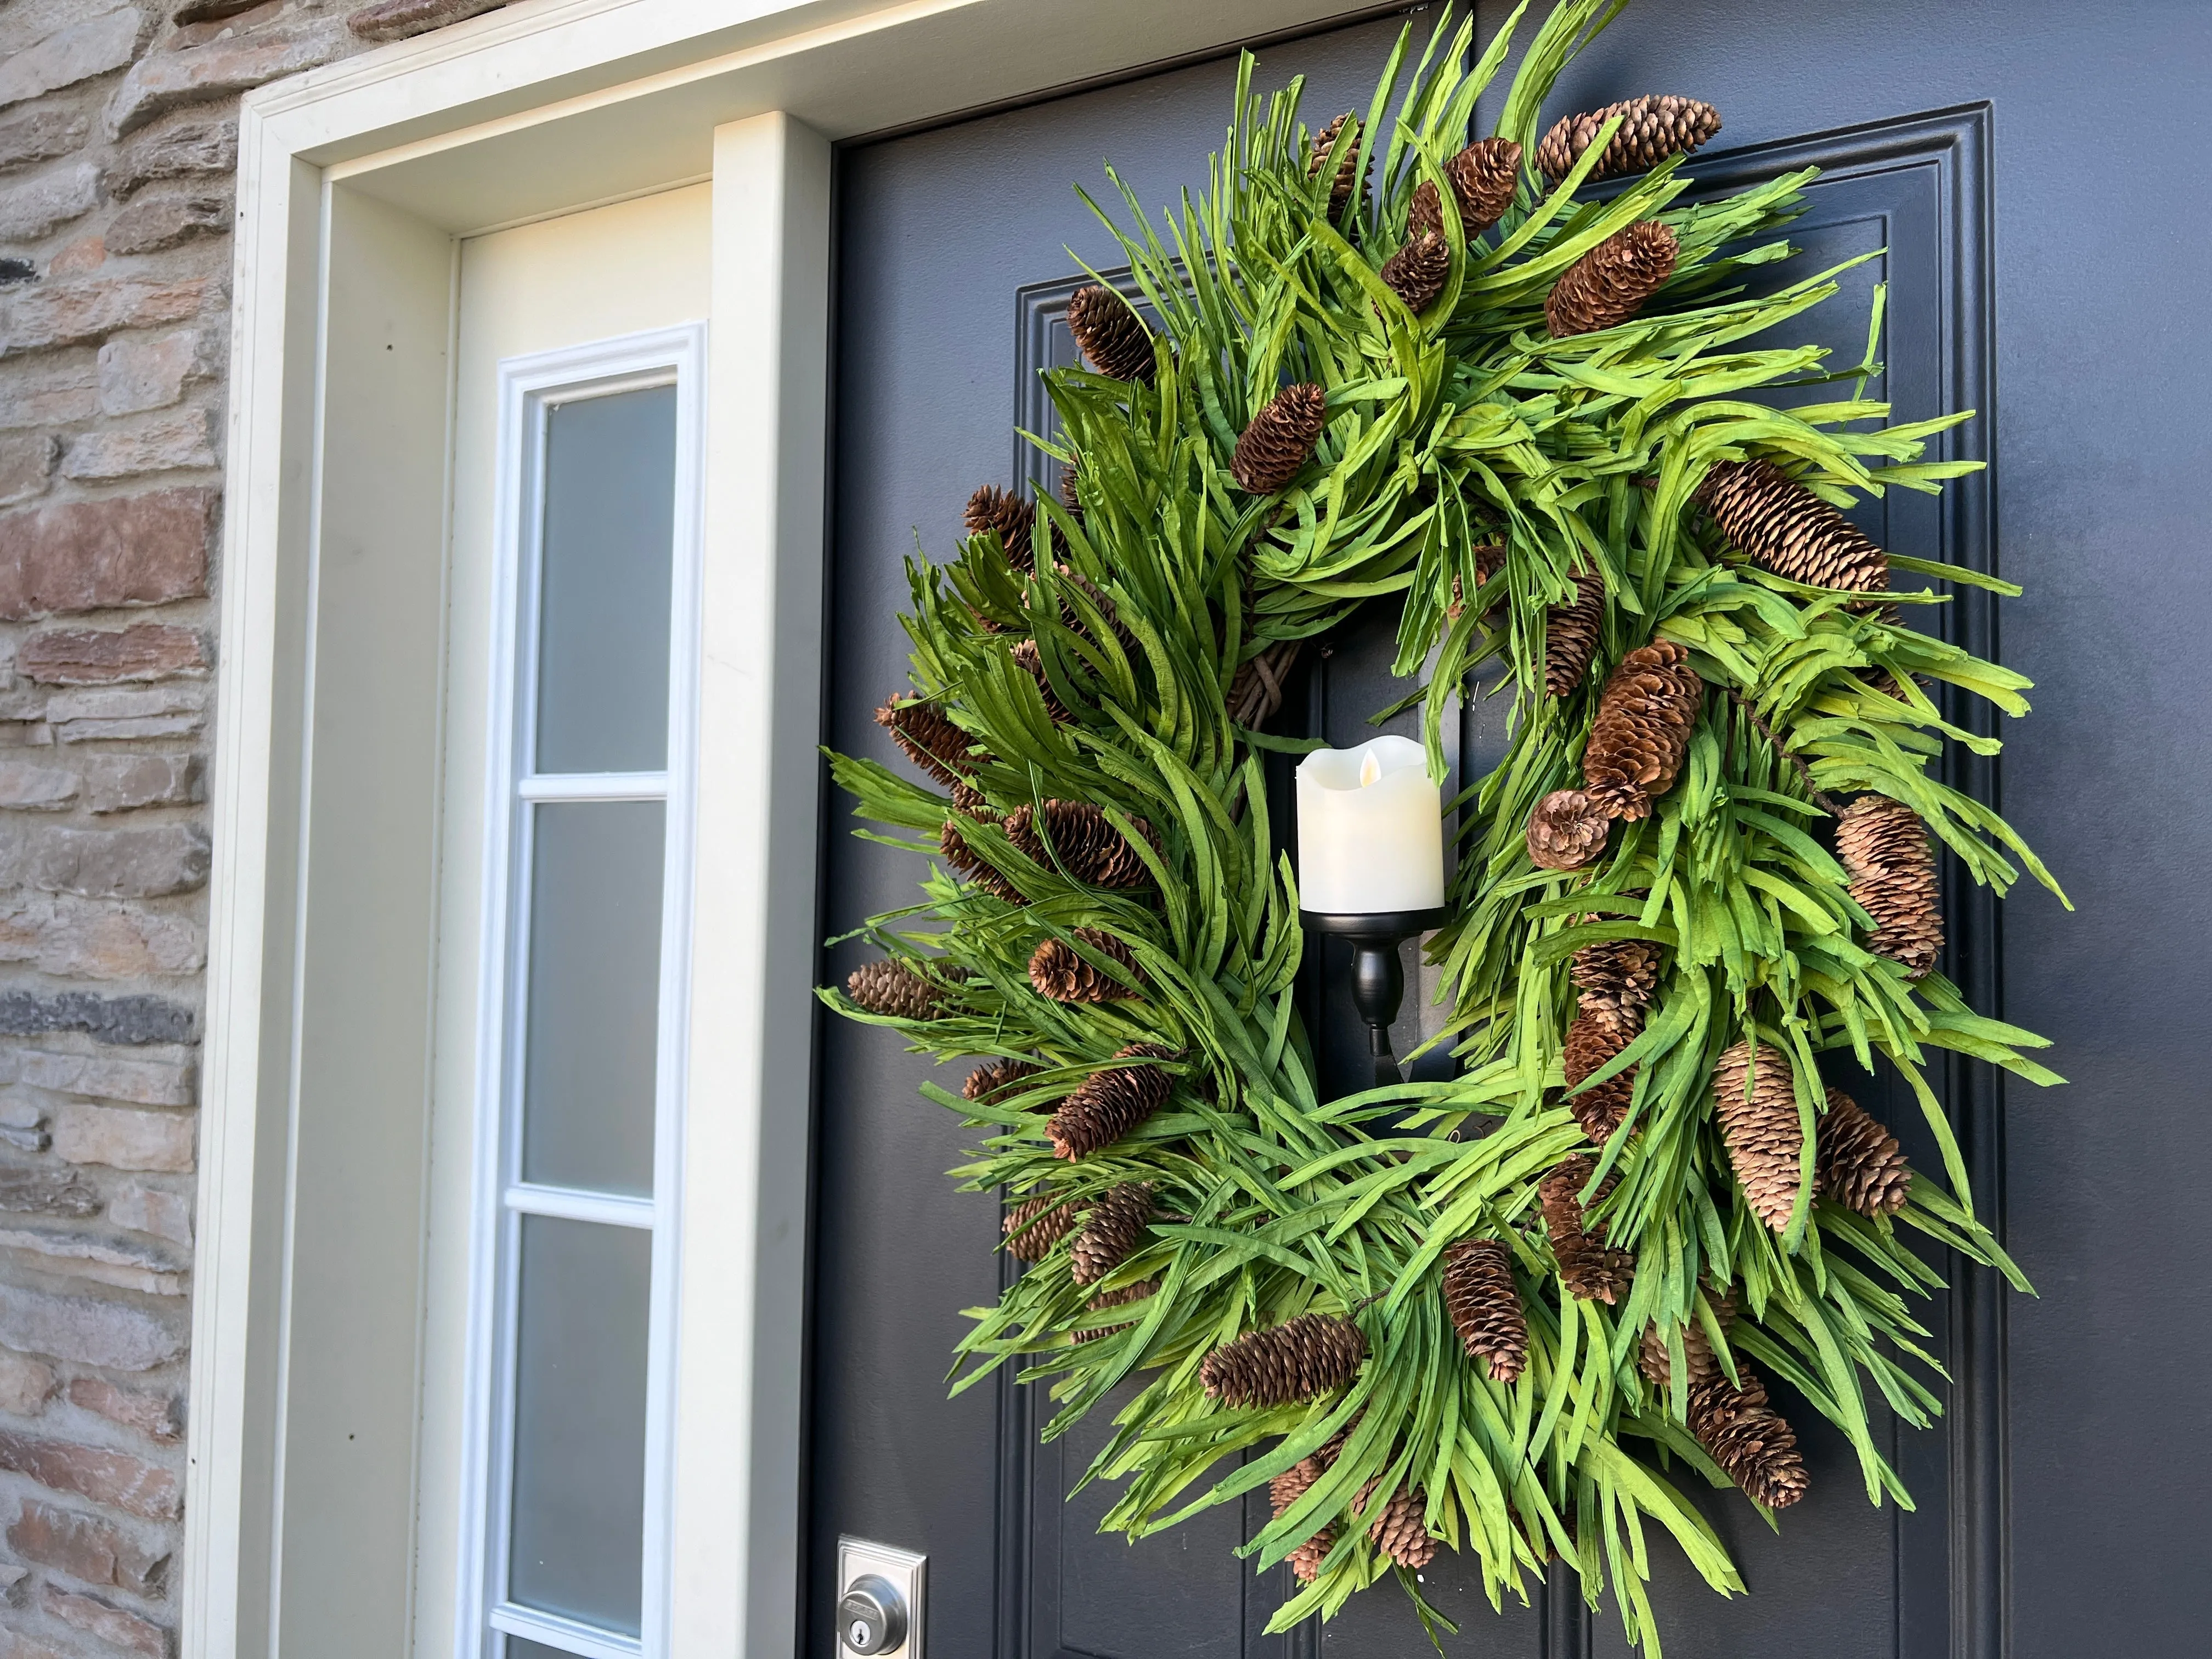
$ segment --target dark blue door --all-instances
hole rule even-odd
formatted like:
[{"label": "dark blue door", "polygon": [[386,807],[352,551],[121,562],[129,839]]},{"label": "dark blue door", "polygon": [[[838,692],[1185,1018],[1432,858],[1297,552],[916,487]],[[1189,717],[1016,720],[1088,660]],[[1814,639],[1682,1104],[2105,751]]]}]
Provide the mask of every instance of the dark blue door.
[{"label": "dark blue door", "polygon": [[[1996,766],[1962,757],[1958,777],[2002,805],[2069,885],[2078,915],[2027,886],[2003,908],[1955,896],[1949,971],[1982,1007],[2052,1036],[2065,1091],[2009,1088],[1963,1062],[1945,1081],[1977,1188],[2042,1297],[2012,1298],[1958,1263],[1932,1322],[1954,1380],[1943,1427],[1893,1439],[1917,1510],[1870,1509],[1847,1450],[1802,1412],[1815,1490],[1772,1534],[1733,1496],[1709,1506],[1753,1593],[1723,1603],[1658,1546],[1653,1585],[1670,1652],[1705,1659],[2043,1659],[2212,1653],[2197,1606],[2212,1527],[2212,1339],[2205,1031],[2212,1018],[2208,627],[2212,627],[2212,333],[2203,319],[2212,246],[2203,155],[2212,122],[2212,9],[2200,1],[1638,0],[1567,75],[1547,115],[1655,91],[1712,100],[1727,125],[1694,170],[1718,188],[1810,163],[1823,169],[1795,236],[1809,270],[1886,248],[1819,317],[1840,358],[1857,359],[1872,283],[1887,282],[1884,394],[1903,420],[1974,408],[1953,450],[1992,465],[1941,499],[1894,497],[1865,526],[1894,550],[1994,568],[2028,590],[2001,611],[1963,598],[1938,625],[2037,680],[2036,708]],[[1259,1520],[1221,1511],[1134,1547],[1094,1531],[1110,1498],[1096,1488],[1063,1502],[1105,1425],[1038,1447],[1032,1405],[1011,1382],[946,1401],[943,1371],[968,1308],[997,1294],[996,1208],[944,1180],[969,1137],[914,1091],[924,1068],[884,1031],[826,1024],[819,1098],[806,1653],[828,1656],[835,1538],[848,1532],[927,1552],[934,1659],[1382,1659],[1428,1650],[1401,1596],[1382,1586],[1322,1631],[1261,1638],[1288,1575],[1255,1578],[1230,1552]],[[947,553],[974,486],[1036,476],[1008,429],[1045,421],[1034,371],[1066,357],[1067,248],[1104,267],[1113,246],[1069,188],[1110,158],[1151,205],[1196,182],[1226,120],[1234,65],[1224,59],[842,152],[830,742],[890,759],[869,711],[905,680],[900,562],[915,543]],[[1625,1652],[1619,1624],[1558,1580],[1537,1606],[1494,1613],[1440,1555],[1424,1590],[1462,1626],[1449,1653],[1539,1659]],[[1391,697],[1388,623],[1341,639],[1295,686],[1286,720],[1343,741]],[[1401,17],[1267,46],[1261,84],[1307,74],[1309,119],[1363,104]],[[823,933],[908,901],[913,860],[850,838],[833,803]],[[1337,976],[1313,974],[1308,1010],[1328,1073],[1349,1087],[1364,1049]],[[1478,704],[1456,735],[1463,769],[1494,760],[1504,733]],[[1482,36],[1510,9],[1483,0]]]}]

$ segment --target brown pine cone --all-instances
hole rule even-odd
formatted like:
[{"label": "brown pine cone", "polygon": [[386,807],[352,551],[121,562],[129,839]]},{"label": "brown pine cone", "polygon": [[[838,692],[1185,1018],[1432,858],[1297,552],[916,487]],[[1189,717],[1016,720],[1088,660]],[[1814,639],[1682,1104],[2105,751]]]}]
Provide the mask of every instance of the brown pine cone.
[{"label": "brown pine cone", "polygon": [[[1428,1534],[1425,1522],[1425,1496],[1421,1486],[1401,1486],[1381,1509],[1369,1528],[1369,1535],[1383,1554],[1399,1566],[1416,1572],[1428,1565],[1436,1554],[1437,1540]],[[1363,1488],[1354,1505],[1354,1513],[1364,1512],[1377,1482],[1371,1479]]]},{"label": "brown pine cone", "polygon": [[[1102,1292],[1091,1299],[1087,1307],[1095,1312],[1140,1301],[1154,1294],[1160,1287],[1161,1280],[1156,1278],[1141,1283]],[[1079,1344],[1097,1340],[1131,1328],[1130,1323],[1072,1332],[1073,1340]]]},{"label": "brown pine cone", "polygon": [[1079,496],[1078,482],[1079,465],[1075,461],[1062,464],[1058,495],[1061,502],[1079,524],[1084,520],[1084,510]]},{"label": "brown pine cone", "polygon": [[1837,855],[1848,877],[1850,895],[1875,922],[1875,931],[1865,940],[1868,950],[1902,963],[1911,978],[1921,978],[1934,968],[1945,942],[1936,861],[1923,822],[1909,806],[1883,795],[1859,795],[1842,810],[1836,833]]},{"label": "brown pine cone", "polygon": [[[1613,1304],[1626,1291],[1635,1260],[1629,1252],[1607,1247],[1605,1223],[1590,1223],[1578,1195],[1595,1170],[1595,1161],[1579,1154],[1564,1162],[1540,1183],[1539,1198],[1553,1252],[1565,1286],[1578,1298]],[[1617,1186],[1617,1177],[1608,1176],[1594,1199],[1600,1203]]]},{"label": "brown pine cone", "polygon": [[[1120,644],[1125,655],[1134,659],[1140,651],[1134,635],[1120,619],[1114,601],[1086,578],[1064,563],[1056,562],[1054,568],[1057,579],[1086,597]],[[1062,624],[1085,639],[1097,640],[1087,617],[1084,617],[1064,593],[1059,601]]]},{"label": "brown pine cone", "polygon": [[1443,1290],[1448,1312],[1469,1358],[1486,1361],[1491,1379],[1509,1384],[1520,1377],[1525,1367],[1528,1343],[1526,1316],[1516,1289],[1507,1246],[1497,1239],[1462,1239],[1445,1249]]},{"label": "brown pine cone", "polygon": [[1515,141],[1492,137],[1471,144],[1452,157],[1445,167],[1461,216],[1464,238],[1469,241],[1495,224],[1512,204],[1516,192],[1522,147]]},{"label": "brown pine cone", "polygon": [[1148,1182],[1129,1182],[1113,1186],[1094,1201],[1072,1251],[1071,1277],[1075,1284],[1085,1286],[1104,1278],[1144,1243],[1155,1210],[1152,1188]]},{"label": "brown pine cone", "polygon": [[1361,215],[1365,215],[1370,198],[1368,182],[1360,170],[1358,151],[1360,138],[1359,124],[1349,112],[1335,118],[1313,137],[1309,157],[1309,177],[1317,177],[1327,164],[1339,136],[1350,123],[1352,132],[1332,180],[1328,211],[1330,222],[1340,225],[1356,185],[1359,191]]},{"label": "brown pine cone", "polygon": [[[1279,1518],[1288,1511],[1334,1464],[1349,1437],[1349,1430],[1341,1431],[1317,1449],[1271,1480],[1269,1490],[1273,1514]],[[1323,1525],[1285,1558],[1300,1583],[1310,1584],[1315,1580],[1327,1555],[1337,1539],[1334,1523]]]},{"label": "brown pine cone", "polygon": [[1531,860],[1540,868],[1561,871],[1578,870],[1595,861],[1603,853],[1612,814],[1595,798],[1582,790],[1565,789],[1553,792],[1543,798],[1533,811],[1524,836]]},{"label": "brown pine cone", "polygon": [[1595,1021],[1632,1033],[1641,1030],[1644,1012],[1655,994],[1662,958],[1660,945],[1647,940],[1631,939],[1601,942],[1579,948],[1571,958],[1570,970],[1581,1012]]},{"label": "brown pine cone", "polygon": [[969,781],[978,764],[989,757],[975,752],[975,740],[949,719],[935,703],[921,700],[910,693],[894,694],[876,709],[874,718],[915,765],[937,782],[951,790],[966,809],[969,801],[981,802]]},{"label": "brown pine cone", "polygon": [[[1110,889],[1132,889],[1151,884],[1152,875],[1139,854],[1113,825],[1101,809],[1090,804],[1048,799],[1044,804],[1044,834],[1039,834],[1033,806],[1017,807],[1005,820],[1006,832],[1015,848],[1047,869],[1055,868],[1053,852],[1059,854],[1058,866],[1074,879]],[[1134,817],[1132,822],[1157,853],[1162,849],[1159,836],[1145,818]]]},{"label": "brown pine cone", "polygon": [[1001,1094],[1015,1091],[1030,1077],[1038,1074],[1042,1068],[1029,1061],[1012,1059],[1002,1059],[988,1061],[972,1072],[961,1087],[963,1098],[976,1103],[988,1103]]},{"label": "brown pine cone", "polygon": [[1235,445],[1231,470],[1241,489],[1254,494],[1272,494],[1286,487],[1312,457],[1326,421],[1325,391],[1316,384],[1296,384],[1281,388],[1246,427]]},{"label": "brown pine cone", "polygon": [[1365,1336],[1352,1320],[1334,1315],[1306,1314],[1274,1327],[1251,1331],[1208,1353],[1202,1364],[1200,1378],[1208,1395],[1231,1408],[1252,1404],[1282,1405],[1314,1398],[1350,1382],[1368,1352]]},{"label": "brown pine cone", "polygon": [[1786,1507],[1802,1498],[1809,1482],[1793,1429],[1770,1405],[1764,1381],[1740,1358],[1736,1363],[1741,1386],[1731,1384],[1718,1370],[1691,1387],[1687,1419],[1691,1431],[1723,1471],[1754,1501],[1773,1510]]},{"label": "brown pine cone", "polygon": [[[1686,1387],[1692,1387],[1711,1376],[1721,1374],[1719,1362],[1701,1322],[1694,1316],[1682,1327],[1682,1340],[1688,1376]],[[1666,1336],[1656,1323],[1647,1325],[1640,1339],[1638,1354],[1638,1369],[1655,1388],[1667,1389],[1671,1382],[1672,1364]],[[1713,1311],[1724,1332],[1732,1327],[1737,1310],[1733,1287],[1714,1304]],[[1735,1357],[1741,1375],[1743,1361]]]},{"label": "brown pine cone", "polygon": [[1798,1193],[1802,1139],[1790,1065],[1783,1052],[1770,1045],[1758,1048],[1754,1077],[1753,1044],[1741,1040],[1723,1052],[1716,1064],[1713,1078],[1717,1114],[1731,1164],[1753,1211],[1776,1233],[1787,1229]]},{"label": "brown pine cone", "polygon": [[[848,976],[847,990],[853,1001],[871,1013],[910,1020],[930,1020],[952,1012],[944,1006],[948,994],[943,987],[921,975],[903,960],[884,960],[864,964]],[[941,964],[937,971],[955,982],[966,979],[966,969]]]},{"label": "brown pine cone", "polygon": [[[1449,247],[1440,228],[1410,239],[1385,261],[1378,274],[1411,311],[1418,313],[1427,307],[1443,290],[1449,277]],[[1419,188],[1433,192],[1433,186],[1425,182]]]},{"label": "brown pine cone", "polygon": [[1416,186],[1408,205],[1408,216],[1405,240],[1409,243],[1431,233],[1442,236],[1444,231],[1440,194],[1433,182],[1423,180]]},{"label": "brown pine cone", "polygon": [[1771,461],[1718,462],[1708,470],[1695,495],[1729,542],[1761,568],[1790,580],[1814,586],[1869,592],[1883,592],[1888,587],[1887,554],[1835,507],[1788,477]]},{"label": "brown pine cone", "polygon": [[[1585,1011],[1578,1012],[1566,1031],[1564,1050],[1565,1086],[1571,1091],[1613,1060],[1637,1035],[1633,1029],[1601,1019]],[[1619,1128],[1631,1108],[1637,1067],[1632,1066],[1598,1086],[1569,1096],[1567,1105],[1591,1142],[1601,1146]]]},{"label": "brown pine cone", "polygon": [[1008,1212],[1002,1224],[1008,1253],[1021,1261],[1033,1262],[1043,1260],[1060,1240],[1074,1228],[1079,1217],[1076,1206],[1046,1194],[1029,1199]]},{"label": "brown pine cone", "polygon": [[[1292,1549],[1285,1559],[1300,1584],[1313,1583],[1338,1535],[1334,1523],[1325,1523],[1315,1533]],[[1278,1516],[1320,1476],[1318,1472],[1304,1478],[1304,1481],[1288,1499],[1274,1496],[1282,1483],[1301,1474],[1315,1460],[1308,1458],[1293,1466],[1293,1469],[1271,1481],[1271,1496]]]},{"label": "brown pine cone", "polygon": [[1126,300],[1110,289],[1093,284],[1079,289],[1070,299],[1065,319],[1079,348],[1095,372],[1108,378],[1152,383],[1157,371],[1156,348],[1152,336]]},{"label": "brown pine cone", "polygon": [[969,844],[963,831],[963,819],[949,817],[939,830],[939,851],[948,866],[983,890],[1010,903],[1024,904],[1028,902],[1011,882]]},{"label": "brown pine cone", "polygon": [[1013,647],[1011,653],[1013,659],[1035,682],[1049,717],[1057,724],[1072,723],[1073,716],[1054,690],[1042,663],[1040,649],[1035,639],[1024,639]]},{"label": "brown pine cone", "polygon": [[963,522],[969,537],[996,533],[1009,567],[1024,574],[1035,568],[1033,544],[1035,507],[1013,492],[987,483],[973,492],[963,511]]},{"label": "brown pine cone", "polygon": [[1618,114],[1623,122],[1586,182],[1651,169],[1673,154],[1692,152],[1722,129],[1718,112],[1708,103],[1674,95],[1645,95],[1562,118],[1548,131],[1538,146],[1537,165],[1548,179],[1556,182],[1571,171],[1608,119]]},{"label": "brown pine cone", "polygon": [[1818,1127],[1816,1140],[1816,1179],[1819,1190],[1836,1203],[1869,1218],[1893,1215],[1905,1207],[1911,1187],[1911,1170],[1897,1139],[1845,1092],[1832,1087],[1826,1091],[1826,1110]]},{"label": "brown pine cone", "polygon": [[1577,336],[1615,326],[1635,317],[1674,272],[1680,246],[1673,230],[1658,221],[1646,221],[1630,225],[1581,256],[1556,282],[1545,303],[1547,327],[1554,338]]},{"label": "brown pine cone", "polygon": [[[1136,999],[1140,994],[1089,962],[1069,943],[1053,938],[1040,944],[1030,961],[1028,973],[1034,989],[1053,1000],[1066,1003],[1094,1003]],[[1074,939],[1097,954],[1109,957],[1142,981],[1134,954],[1124,941],[1101,929],[1080,927],[1074,930]]]},{"label": "brown pine cone", "polygon": [[[1047,1127],[1057,1158],[1076,1161],[1118,1141],[1149,1119],[1169,1097],[1173,1085],[1170,1075],[1156,1064],[1116,1065],[1094,1073],[1062,1100]],[[1115,1052],[1115,1060],[1146,1062],[1175,1058],[1177,1051],[1160,1045],[1131,1044]]]},{"label": "brown pine cone", "polygon": [[1604,614],[1604,580],[1594,568],[1576,572],[1577,598],[1570,604],[1552,605],[1547,608],[1544,669],[1547,692],[1553,697],[1566,697],[1583,682],[1595,652]]},{"label": "brown pine cone", "polygon": [[1671,641],[1657,640],[1628,653],[1607,678],[1583,757],[1585,791],[1613,815],[1633,820],[1648,816],[1653,801],[1672,788],[1687,752],[1690,738],[1702,707],[1703,683],[1688,664],[1687,649]]}]

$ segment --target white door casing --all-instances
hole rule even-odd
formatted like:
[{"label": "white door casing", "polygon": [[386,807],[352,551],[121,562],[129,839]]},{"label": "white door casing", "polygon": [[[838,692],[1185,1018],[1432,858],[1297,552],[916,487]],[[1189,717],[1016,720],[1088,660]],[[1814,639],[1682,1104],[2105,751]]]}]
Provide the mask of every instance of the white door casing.
[{"label": "white door casing", "polygon": [[459,748],[483,741],[444,678],[460,672],[463,502],[482,479],[452,472],[460,239],[713,181],[708,232],[708,368],[688,1083],[679,1253],[687,1262],[674,1389],[667,1651],[685,1659],[793,1653],[820,702],[823,467],[828,410],[830,143],[1144,67],[1343,14],[1342,0],[1129,0],[1103,9],[1024,0],[520,0],[499,11],[249,94],[242,109],[213,814],[215,828],[182,1646],[188,1659],[280,1652],[390,1656],[454,1604],[415,1563],[459,1559],[415,1518],[460,1513],[414,1474],[461,1468],[453,1426],[416,1413],[467,1327],[441,1267],[456,1213],[433,1104],[449,1083],[439,1025],[459,995],[440,943],[480,924],[452,892]]}]

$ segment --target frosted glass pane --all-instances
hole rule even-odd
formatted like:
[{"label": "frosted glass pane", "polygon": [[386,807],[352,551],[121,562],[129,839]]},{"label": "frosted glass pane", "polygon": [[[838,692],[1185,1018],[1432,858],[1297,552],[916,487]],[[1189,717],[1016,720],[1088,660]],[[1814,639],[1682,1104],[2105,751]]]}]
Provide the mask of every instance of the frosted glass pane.
[{"label": "frosted glass pane", "polygon": [[535,842],[531,880],[522,1174],[526,1182],[645,1196],[652,1190],[665,804],[648,802],[548,803],[535,806]]},{"label": "frosted glass pane", "polygon": [[536,769],[542,773],[659,770],[665,767],[672,586],[676,396],[674,387],[659,387],[560,404],[549,411],[545,459],[538,692]]},{"label": "frosted glass pane", "polygon": [[538,1216],[522,1217],[514,1483],[508,1595],[515,1602],[633,1635],[640,1632],[651,1234],[644,1231]]}]

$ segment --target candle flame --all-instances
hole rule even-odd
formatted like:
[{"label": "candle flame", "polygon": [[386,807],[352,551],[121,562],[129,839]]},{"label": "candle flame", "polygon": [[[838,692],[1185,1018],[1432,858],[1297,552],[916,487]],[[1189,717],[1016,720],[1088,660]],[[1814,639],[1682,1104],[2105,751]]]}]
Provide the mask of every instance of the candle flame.
[{"label": "candle flame", "polygon": [[1379,757],[1371,751],[1364,757],[1359,774],[1359,786],[1364,788],[1378,782],[1382,774]]}]

